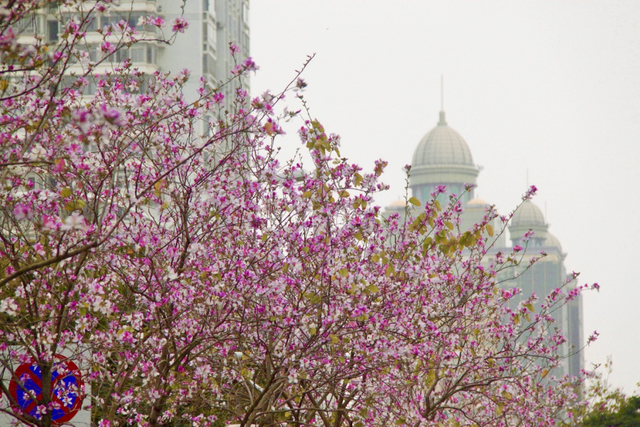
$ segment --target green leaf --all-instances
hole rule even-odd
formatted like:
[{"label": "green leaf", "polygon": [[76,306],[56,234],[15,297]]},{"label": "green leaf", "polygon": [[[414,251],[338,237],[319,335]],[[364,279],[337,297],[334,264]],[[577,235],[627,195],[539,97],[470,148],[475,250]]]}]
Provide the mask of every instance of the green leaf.
[{"label": "green leaf", "polygon": [[60,194],[63,198],[67,198],[71,196],[72,195],[72,191],[71,188],[65,187],[67,188],[63,188],[60,192]]},{"label": "green leaf", "polygon": [[308,198],[312,196],[311,195],[314,193],[310,190],[306,191],[302,194],[303,199],[304,198]]},{"label": "green leaf", "polygon": [[350,196],[350,193],[348,191],[344,190],[342,191],[341,191],[339,195],[341,196],[339,197],[346,198]]},{"label": "green leaf", "polygon": [[489,224],[487,224],[486,227],[486,229],[490,237],[493,237],[494,233],[493,227]]},{"label": "green leaf", "polygon": [[72,212],[76,210],[82,210],[86,204],[84,201],[80,200],[74,200],[76,201],[71,201],[66,204],[64,208],[68,211]]},{"label": "green leaf", "polygon": [[338,336],[334,334],[330,334],[330,338],[332,343],[334,344],[338,344],[339,340]]},{"label": "green leaf", "polygon": [[349,272],[347,272],[349,271],[345,268],[339,270],[340,275],[344,277],[347,277]]},{"label": "green leaf", "polygon": [[446,221],[445,224],[449,230],[453,230],[454,226],[452,222],[450,221]]},{"label": "green leaf", "polygon": [[385,272],[385,276],[389,277],[390,276],[395,272],[395,269],[393,265],[389,264],[386,269]]},{"label": "green leaf", "polygon": [[379,292],[379,288],[375,285],[374,284],[370,284],[366,289],[368,290],[372,293],[377,293]]},{"label": "green leaf", "polygon": [[317,333],[317,329],[318,328],[313,327],[309,328],[309,334],[312,336],[316,334]]},{"label": "green leaf", "polygon": [[409,200],[410,203],[415,206],[421,206],[421,202],[415,197],[411,197]]},{"label": "green leaf", "polygon": [[360,186],[362,183],[363,182],[363,178],[359,173],[355,173],[354,177],[355,177],[354,181],[356,186]]},{"label": "green leaf", "polygon": [[533,304],[529,303],[527,304],[525,304],[525,306],[529,311],[533,313],[535,311],[534,308]]}]

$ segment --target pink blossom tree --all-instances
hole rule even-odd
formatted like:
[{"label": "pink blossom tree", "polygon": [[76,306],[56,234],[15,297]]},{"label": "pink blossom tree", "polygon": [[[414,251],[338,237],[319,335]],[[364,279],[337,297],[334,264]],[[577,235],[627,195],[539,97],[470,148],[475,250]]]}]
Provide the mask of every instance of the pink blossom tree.
[{"label": "pink blossom tree", "polygon": [[[63,406],[51,379],[62,369],[56,354],[75,361],[90,388],[92,421],[100,425],[289,425],[304,426],[553,425],[576,395],[580,378],[554,378],[548,373],[562,361],[557,349],[565,338],[550,331],[552,306],[566,302],[562,284],[539,313],[527,299],[515,312],[506,306],[513,293],[500,289],[496,276],[519,261],[516,253],[496,257],[491,265],[484,260],[495,232],[488,223],[497,216],[493,210],[471,230],[459,230],[460,203],[455,199],[444,209],[436,199],[423,208],[415,198],[407,198],[406,216],[384,218],[372,197],[386,186],[379,180],[386,164],[381,160],[368,172],[340,157],[340,139],[308,114],[300,91],[307,84],[297,77],[279,94],[250,99],[241,82],[257,68],[251,59],[237,65],[229,84],[237,88],[235,100],[223,100],[220,91],[203,80],[197,101],[187,102],[181,92],[189,73],[144,75],[127,60],[99,76],[83,48],[87,27],[95,13],[107,11],[110,2],[96,1],[89,11],[82,1],[68,1],[58,10],[65,23],[60,43],[48,46],[35,38],[32,44],[19,44],[18,24],[41,6],[39,1],[16,1],[0,15],[0,110],[0,297],[0,365],[4,375],[26,391],[25,379],[13,374],[17,365],[27,363],[41,370],[42,392],[28,411],[19,404],[3,380],[1,411],[23,424],[46,427],[57,424],[53,414]],[[281,119],[300,119],[299,136],[312,161],[305,173],[300,161],[279,162],[274,144],[281,132]],[[109,64],[114,53],[144,40],[124,21],[102,31],[103,64]],[[303,105],[302,112],[275,114],[286,93],[294,90]],[[183,17],[173,22],[173,32],[182,32],[189,23]],[[90,78],[98,87],[90,97],[81,95]],[[163,26],[161,17],[148,16],[143,25]],[[72,65],[84,65],[84,73],[70,75]],[[213,132],[203,132],[205,120]]]}]

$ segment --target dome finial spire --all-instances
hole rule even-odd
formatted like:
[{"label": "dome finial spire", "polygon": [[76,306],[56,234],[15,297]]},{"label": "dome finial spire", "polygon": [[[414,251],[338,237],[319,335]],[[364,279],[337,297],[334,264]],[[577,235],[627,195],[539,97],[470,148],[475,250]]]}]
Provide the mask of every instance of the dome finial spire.
[{"label": "dome finial spire", "polygon": [[443,100],[443,74],[441,74],[441,111],[444,111]]},{"label": "dome finial spire", "polygon": [[446,126],[447,124],[445,118],[444,106],[443,99],[443,76],[441,73],[441,109],[439,115],[439,119],[438,126]]}]

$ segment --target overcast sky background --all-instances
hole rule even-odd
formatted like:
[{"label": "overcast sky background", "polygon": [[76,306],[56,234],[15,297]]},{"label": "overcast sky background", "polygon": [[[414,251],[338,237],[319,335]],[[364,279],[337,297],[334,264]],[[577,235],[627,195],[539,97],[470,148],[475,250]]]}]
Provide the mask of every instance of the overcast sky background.
[{"label": "overcast sky background", "polygon": [[[393,188],[376,199],[383,207],[402,196],[404,184],[403,166],[411,162],[412,154],[422,136],[436,125],[440,106],[440,76],[444,74],[444,107],[449,125],[463,135],[471,150],[475,163],[482,166],[476,195],[495,205],[505,214],[517,205],[529,182],[540,189],[534,202],[541,208],[568,256],[565,261],[568,271],[581,271],[580,283],[600,283],[601,292],[588,292],[584,298],[585,338],[596,329],[601,337],[586,350],[587,367],[613,356],[612,384],[632,393],[640,379],[640,287],[638,269],[640,258],[640,0],[532,1],[322,0],[252,0],[251,5],[251,53],[261,69],[252,80],[252,93],[282,89],[309,55],[317,54],[303,75],[310,86],[305,95],[314,117],[320,120],[328,131],[342,135],[342,154],[369,170],[378,157],[390,162],[383,180]],[[281,141],[288,154],[299,145],[293,131]]]}]

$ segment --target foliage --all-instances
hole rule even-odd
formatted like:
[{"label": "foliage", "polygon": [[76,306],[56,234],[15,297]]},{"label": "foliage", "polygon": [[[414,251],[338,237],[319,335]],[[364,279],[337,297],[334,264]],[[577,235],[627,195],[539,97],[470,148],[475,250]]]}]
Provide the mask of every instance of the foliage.
[{"label": "foliage", "polygon": [[[0,364],[6,379],[20,362],[37,364],[45,375],[36,416],[18,411],[4,382],[0,410],[31,426],[52,426],[49,376],[57,353],[75,359],[91,388],[92,418],[101,425],[220,425],[229,422],[251,425],[345,426],[422,425],[553,425],[575,393],[577,379],[554,378],[548,373],[562,361],[558,349],[565,339],[552,326],[551,310],[576,294],[565,295],[561,287],[546,299],[543,310],[533,314],[532,297],[512,311],[506,305],[516,292],[499,288],[495,275],[519,262],[516,254],[499,254],[491,264],[484,261],[494,231],[485,223],[497,216],[493,208],[473,230],[458,231],[460,204],[456,199],[444,208],[436,199],[420,209],[415,198],[408,199],[405,217],[383,218],[372,197],[386,186],[378,180],[387,164],[380,160],[369,173],[340,156],[340,137],[328,133],[304,106],[299,113],[273,113],[287,91],[299,94],[306,84],[297,76],[283,92],[250,100],[242,82],[255,65],[249,58],[234,69],[235,100],[223,100],[219,88],[203,80],[197,101],[187,102],[181,92],[189,73],[144,75],[129,62],[111,65],[114,53],[144,39],[124,21],[101,31],[103,59],[95,63],[84,50],[86,29],[94,13],[105,13],[111,2],[96,2],[91,12],[82,1],[67,1],[58,9],[63,35],[57,44],[20,44],[14,26],[43,4],[37,1],[14,2],[0,17],[1,92],[0,291]],[[313,159],[309,173],[303,172],[301,161],[278,162],[274,143],[282,132],[281,119],[300,118],[299,136]],[[145,25],[162,27],[161,18],[145,17]],[[91,96],[81,94],[92,80],[97,88]],[[185,19],[174,21],[173,33],[184,30]]]},{"label": "foliage", "polygon": [[597,412],[595,411],[585,418],[581,425],[584,427],[634,427],[640,425],[640,396],[632,396],[623,400],[616,412]]},{"label": "foliage", "polygon": [[588,373],[583,393],[583,399],[574,407],[570,409],[573,415],[572,420],[564,425],[588,427],[628,427],[640,425],[640,396],[628,396],[619,388],[612,388],[609,383],[608,378],[612,371],[613,362],[610,356],[602,368],[598,365]]}]

